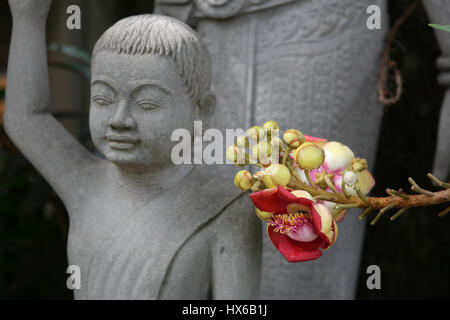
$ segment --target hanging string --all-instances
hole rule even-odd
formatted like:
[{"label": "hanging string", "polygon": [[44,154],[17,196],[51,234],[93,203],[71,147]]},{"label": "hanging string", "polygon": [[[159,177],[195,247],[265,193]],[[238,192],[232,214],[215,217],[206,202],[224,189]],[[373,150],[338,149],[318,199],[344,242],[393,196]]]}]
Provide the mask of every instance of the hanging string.
[{"label": "hanging string", "polygon": [[[378,82],[378,95],[379,101],[385,105],[393,104],[399,101],[403,91],[402,78],[401,73],[397,66],[396,61],[389,61],[389,55],[392,44],[400,27],[405,21],[418,6],[422,0],[415,0],[399,18],[395,22],[387,37],[386,44],[382,54],[382,62],[379,73]],[[394,74],[391,78],[395,85],[394,93],[391,93],[387,87],[387,84],[389,79],[388,74]]]}]

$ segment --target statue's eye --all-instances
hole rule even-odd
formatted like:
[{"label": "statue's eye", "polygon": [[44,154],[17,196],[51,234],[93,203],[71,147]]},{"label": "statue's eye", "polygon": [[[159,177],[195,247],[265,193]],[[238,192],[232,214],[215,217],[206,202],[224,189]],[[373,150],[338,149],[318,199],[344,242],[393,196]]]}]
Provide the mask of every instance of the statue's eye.
[{"label": "statue's eye", "polygon": [[106,106],[111,104],[112,102],[111,100],[103,96],[94,96],[92,100],[94,103],[100,106]]},{"label": "statue's eye", "polygon": [[155,110],[161,108],[161,106],[159,103],[149,100],[141,100],[136,103],[136,106],[144,110]]}]

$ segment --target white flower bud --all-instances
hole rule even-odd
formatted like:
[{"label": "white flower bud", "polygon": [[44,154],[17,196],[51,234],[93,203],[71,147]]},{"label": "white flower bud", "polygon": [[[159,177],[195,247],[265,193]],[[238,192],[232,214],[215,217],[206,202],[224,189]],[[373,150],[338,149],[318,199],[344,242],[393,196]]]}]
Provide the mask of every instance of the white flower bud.
[{"label": "white flower bud", "polygon": [[357,179],[357,177],[355,173],[351,171],[346,171],[343,178],[345,183],[350,186],[354,185],[356,183]]},{"label": "white flower bud", "polygon": [[351,164],[354,158],[354,154],[351,149],[339,142],[332,141],[327,143],[322,147],[325,153],[325,161],[330,171],[339,170],[343,170]]}]

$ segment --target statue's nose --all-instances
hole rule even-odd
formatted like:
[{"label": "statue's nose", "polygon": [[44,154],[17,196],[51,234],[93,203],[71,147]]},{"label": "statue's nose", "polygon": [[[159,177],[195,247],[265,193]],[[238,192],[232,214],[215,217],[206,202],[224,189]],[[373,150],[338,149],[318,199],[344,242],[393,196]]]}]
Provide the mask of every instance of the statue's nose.
[{"label": "statue's nose", "polygon": [[131,115],[130,114],[129,109],[125,101],[121,102],[120,102],[115,113],[111,119],[110,118],[109,124],[111,128],[119,130],[127,129],[131,129],[135,127],[135,122]]}]

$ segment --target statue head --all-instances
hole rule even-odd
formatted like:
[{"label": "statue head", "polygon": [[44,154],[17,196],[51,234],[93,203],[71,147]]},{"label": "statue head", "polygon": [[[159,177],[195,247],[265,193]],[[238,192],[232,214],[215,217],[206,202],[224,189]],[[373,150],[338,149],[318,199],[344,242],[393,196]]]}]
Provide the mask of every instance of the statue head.
[{"label": "statue head", "polygon": [[193,120],[202,120],[207,126],[215,107],[215,100],[210,91],[211,65],[209,52],[196,33],[190,27],[175,19],[159,15],[140,15],[126,18],[119,21],[107,30],[98,40],[93,51],[92,66],[91,99],[89,122],[92,138],[95,145],[106,158],[116,164],[130,166],[158,166],[166,164],[170,159],[172,146],[175,142],[170,141],[172,132],[178,128],[185,128],[193,132]]}]

